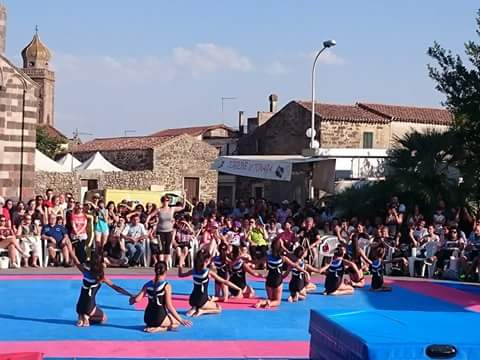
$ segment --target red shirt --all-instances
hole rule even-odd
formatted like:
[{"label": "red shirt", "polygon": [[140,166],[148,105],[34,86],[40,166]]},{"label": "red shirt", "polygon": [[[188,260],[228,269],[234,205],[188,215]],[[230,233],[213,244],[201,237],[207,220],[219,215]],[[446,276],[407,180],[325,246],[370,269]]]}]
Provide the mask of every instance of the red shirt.
[{"label": "red shirt", "polygon": [[11,218],[9,210],[5,207],[2,208],[2,213],[3,215],[7,221],[8,223],[11,219]]},{"label": "red shirt", "polygon": [[79,235],[86,234],[86,230],[87,218],[85,214],[81,213],[77,214],[73,213],[71,215],[71,219],[72,223],[75,228],[76,229],[80,229],[83,227],[85,227],[83,231],[84,232],[76,233],[76,235]]}]

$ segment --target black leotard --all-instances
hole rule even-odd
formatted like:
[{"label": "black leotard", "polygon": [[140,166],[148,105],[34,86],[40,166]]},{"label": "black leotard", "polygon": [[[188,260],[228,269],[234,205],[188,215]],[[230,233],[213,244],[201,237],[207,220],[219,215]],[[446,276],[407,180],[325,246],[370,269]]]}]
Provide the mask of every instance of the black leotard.
[{"label": "black leotard", "polygon": [[378,289],[382,287],[384,283],[383,276],[383,265],[381,260],[377,259],[378,260],[374,260],[370,266],[370,272],[372,273],[371,288],[374,289]]},{"label": "black leotard", "polygon": [[329,267],[327,271],[325,282],[325,292],[328,294],[335,292],[340,286],[342,284],[344,272],[344,268],[343,259],[336,259],[331,262]]},{"label": "black leotard", "polygon": [[197,308],[201,308],[208,300],[208,295],[209,273],[210,269],[206,268],[199,272],[193,271],[193,280],[194,286],[191,294],[189,298],[189,303],[191,307]]},{"label": "black leotard", "polygon": [[278,256],[279,257],[269,254],[267,258],[267,262],[268,272],[266,281],[266,285],[271,288],[277,288],[281,285],[283,280],[282,275],[282,271],[283,261],[282,257]]},{"label": "black leotard", "polygon": [[[228,280],[229,276],[228,267],[227,263],[219,256],[215,256],[213,260],[213,264],[214,264],[218,275],[222,278],[226,280]],[[220,284],[220,283],[216,281],[216,284]]]},{"label": "black leotard", "polygon": [[96,279],[89,271],[85,271],[83,274],[82,286],[79,298],[76,307],[77,314],[82,315],[92,315],[92,313],[96,307],[96,302],[95,298],[98,291],[101,286],[101,282]]},{"label": "black leotard", "polygon": [[[289,290],[292,296],[293,296],[303,290],[306,284],[305,279],[305,274],[297,269],[298,268],[292,268],[292,274],[291,279],[289,283]],[[303,259],[298,262],[298,266],[303,269],[305,268],[305,263]]]},{"label": "black leotard", "polygon": [[165,305],[165,288],[168,283],[166,281],[162,281],[155,284],[152,280],[145,284],[148,300],[148,304],[145,310],[144,315],[144,320],[145,324],[149,327],[157,327],[161,326],[163,322],[167,315],[167,311]]},{"label": "black leotard", "polygon": [[[244,270],[244,263],[243,259],[239,258],[232,265],[230,281],[241,289],[243,290],[247,286],[246,281],[246,274]],[[231,294],[234,296],[238,296],[239,292],[238,290],[234,289],[230,289]]]}]

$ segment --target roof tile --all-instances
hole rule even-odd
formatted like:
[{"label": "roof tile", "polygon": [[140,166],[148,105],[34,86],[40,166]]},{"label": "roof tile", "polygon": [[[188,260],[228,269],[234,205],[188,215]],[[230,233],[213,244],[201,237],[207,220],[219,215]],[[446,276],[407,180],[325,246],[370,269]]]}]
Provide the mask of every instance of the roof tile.
[{"label": "roof tile", "polygon": [[389,117],[393,121],[398,121],[433,124],[444,125],[451,125],[454,118],[452,113],[445,109],[437,108],[431,108],[407,106],[379,104],[365,103],[357,103],[357,105],[367,111],[371,111],[380,115]]},{"label": "roof tile", "polygon": [[[365,110],[358,106],[354,105],[341,105],[335,104],[315,103],[315,113],[319,116],[324,119],[340,121],[370,122],[381,123],[385,123],[389,121],[387,117],[379,115],[370,111]],[[297,101],[300,105],[311,111],[312,107],[311,102],[303,101]]]}]

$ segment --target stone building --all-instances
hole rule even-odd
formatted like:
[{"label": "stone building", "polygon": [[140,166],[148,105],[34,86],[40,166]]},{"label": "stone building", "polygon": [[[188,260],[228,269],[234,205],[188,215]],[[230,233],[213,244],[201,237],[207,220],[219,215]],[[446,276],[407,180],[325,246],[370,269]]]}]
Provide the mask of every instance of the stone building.
[{"label": "stone building", "polygon": [[238,131],[235,130],[223,124],[218,124],[214,125],[200,126],[195,127],[179,128],[166,129],[153,134],[150,136],[176,136],[184,134],[187,134],[205,142],[217,148],[219,155],[231,155],[236,153],[236,149],[238,137]]},{"label": "stone building", "polygon": [[75,171],[71,173],[37,173],[36,191],[41,192],[50,187],[63,191],[72,192],[79,196],[82,187],[87,190],[108,188],[117,189],[146,190],[186,190],[188,200],[194,199],[205,201],[216,199],[217,187],[217,172],[211,169],[211,165],[218,155],[218,150],[205,142],[189,135],[185,134],[176,136],[154,136],[134,137],[100,138],[77,146],[73,155],[82,162],[98,151],[111,163],[124,171],[118,172],[84,171]]},{"label": "stone building", "polygon": [[[327,173],[343,183],[380,176],[383,160],[396,141],[397,137],[402,137],[405,133],[415,130],[423,133],[428,130],[445,131],[450,127],[453,121],[452,114],[442,109],[363,103],[357,103],[353,105],[340,105],[316,103],[315,108],[316,139],[320,145],[321,159],[335,159],[335,167],[333,171],[320,163],[296,165],[293,169],[290,183],[242,176],[222,175],[234,178],[236,196],[244,198],[250,196],[257,197],[262,196],[278,202],[283,198],[301,201],[310,196],[316,197],[324,193],[324,189],[312,187],[310,181]],[[304,149],[309,147],[310,140],[305,134],[311,123],[311,103],[303,101],[292,101],[279,111],[274,113],[265,121],[247,131],[238,141],[238,155],[247,161],[251,159],[259,160],[262,156],[266,160],[282,155],[286,156],[301,155]]]},{"label": "stone building", "polygon": [[[452,124],[453,116],[448,111],[441,109],[375,104],[359,103],[352,105],[341,105],[317,103],[315,107],[315,114],[317,138],[321,148],[369,148],[390,149],[395,142],[396,137],[401,137],[407,132],[414,130],[422,132],[432,129],[439,131],[445,131]],[[309,147],[309,139],[305,135],[311,121],[311,103],[303,101],[292,101],[274,115],[262,125],[239,140],[238,153],[244,155],[250,154],[265,155],[301,154],[302,150]]]},{"label": "stone building", "polygon": [[37,84],[14,65],[10,60],[5,57],[6,29],[6,8],[0,4],[0,160],[0,196],[17,199],[27,199],[33,196],[34,182],[34,162],[36,143],[36,128],[38,112],[38,94],[39,88]]}]

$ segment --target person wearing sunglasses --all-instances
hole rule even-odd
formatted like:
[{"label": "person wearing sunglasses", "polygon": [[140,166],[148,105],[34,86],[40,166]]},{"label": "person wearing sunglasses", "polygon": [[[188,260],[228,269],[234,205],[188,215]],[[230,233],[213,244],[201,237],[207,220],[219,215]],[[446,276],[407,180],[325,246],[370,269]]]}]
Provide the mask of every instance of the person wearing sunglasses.
[{"label": "person wearing sunglasses", "polygon": [[167,195],[161,196],[161,206],[149,214],[146,220],[147,225],[152,217],[156,215],[158,219],[156,231],[156,235],[161,249],[159,257],[159,261],[164,261],[168,264],[170,264],[170,259],[171,247],[173,239],[173,234],[175,221],[174,216],[175,213],[184,209],[185,205],[177,206],[169,206],[171,198]]}]

